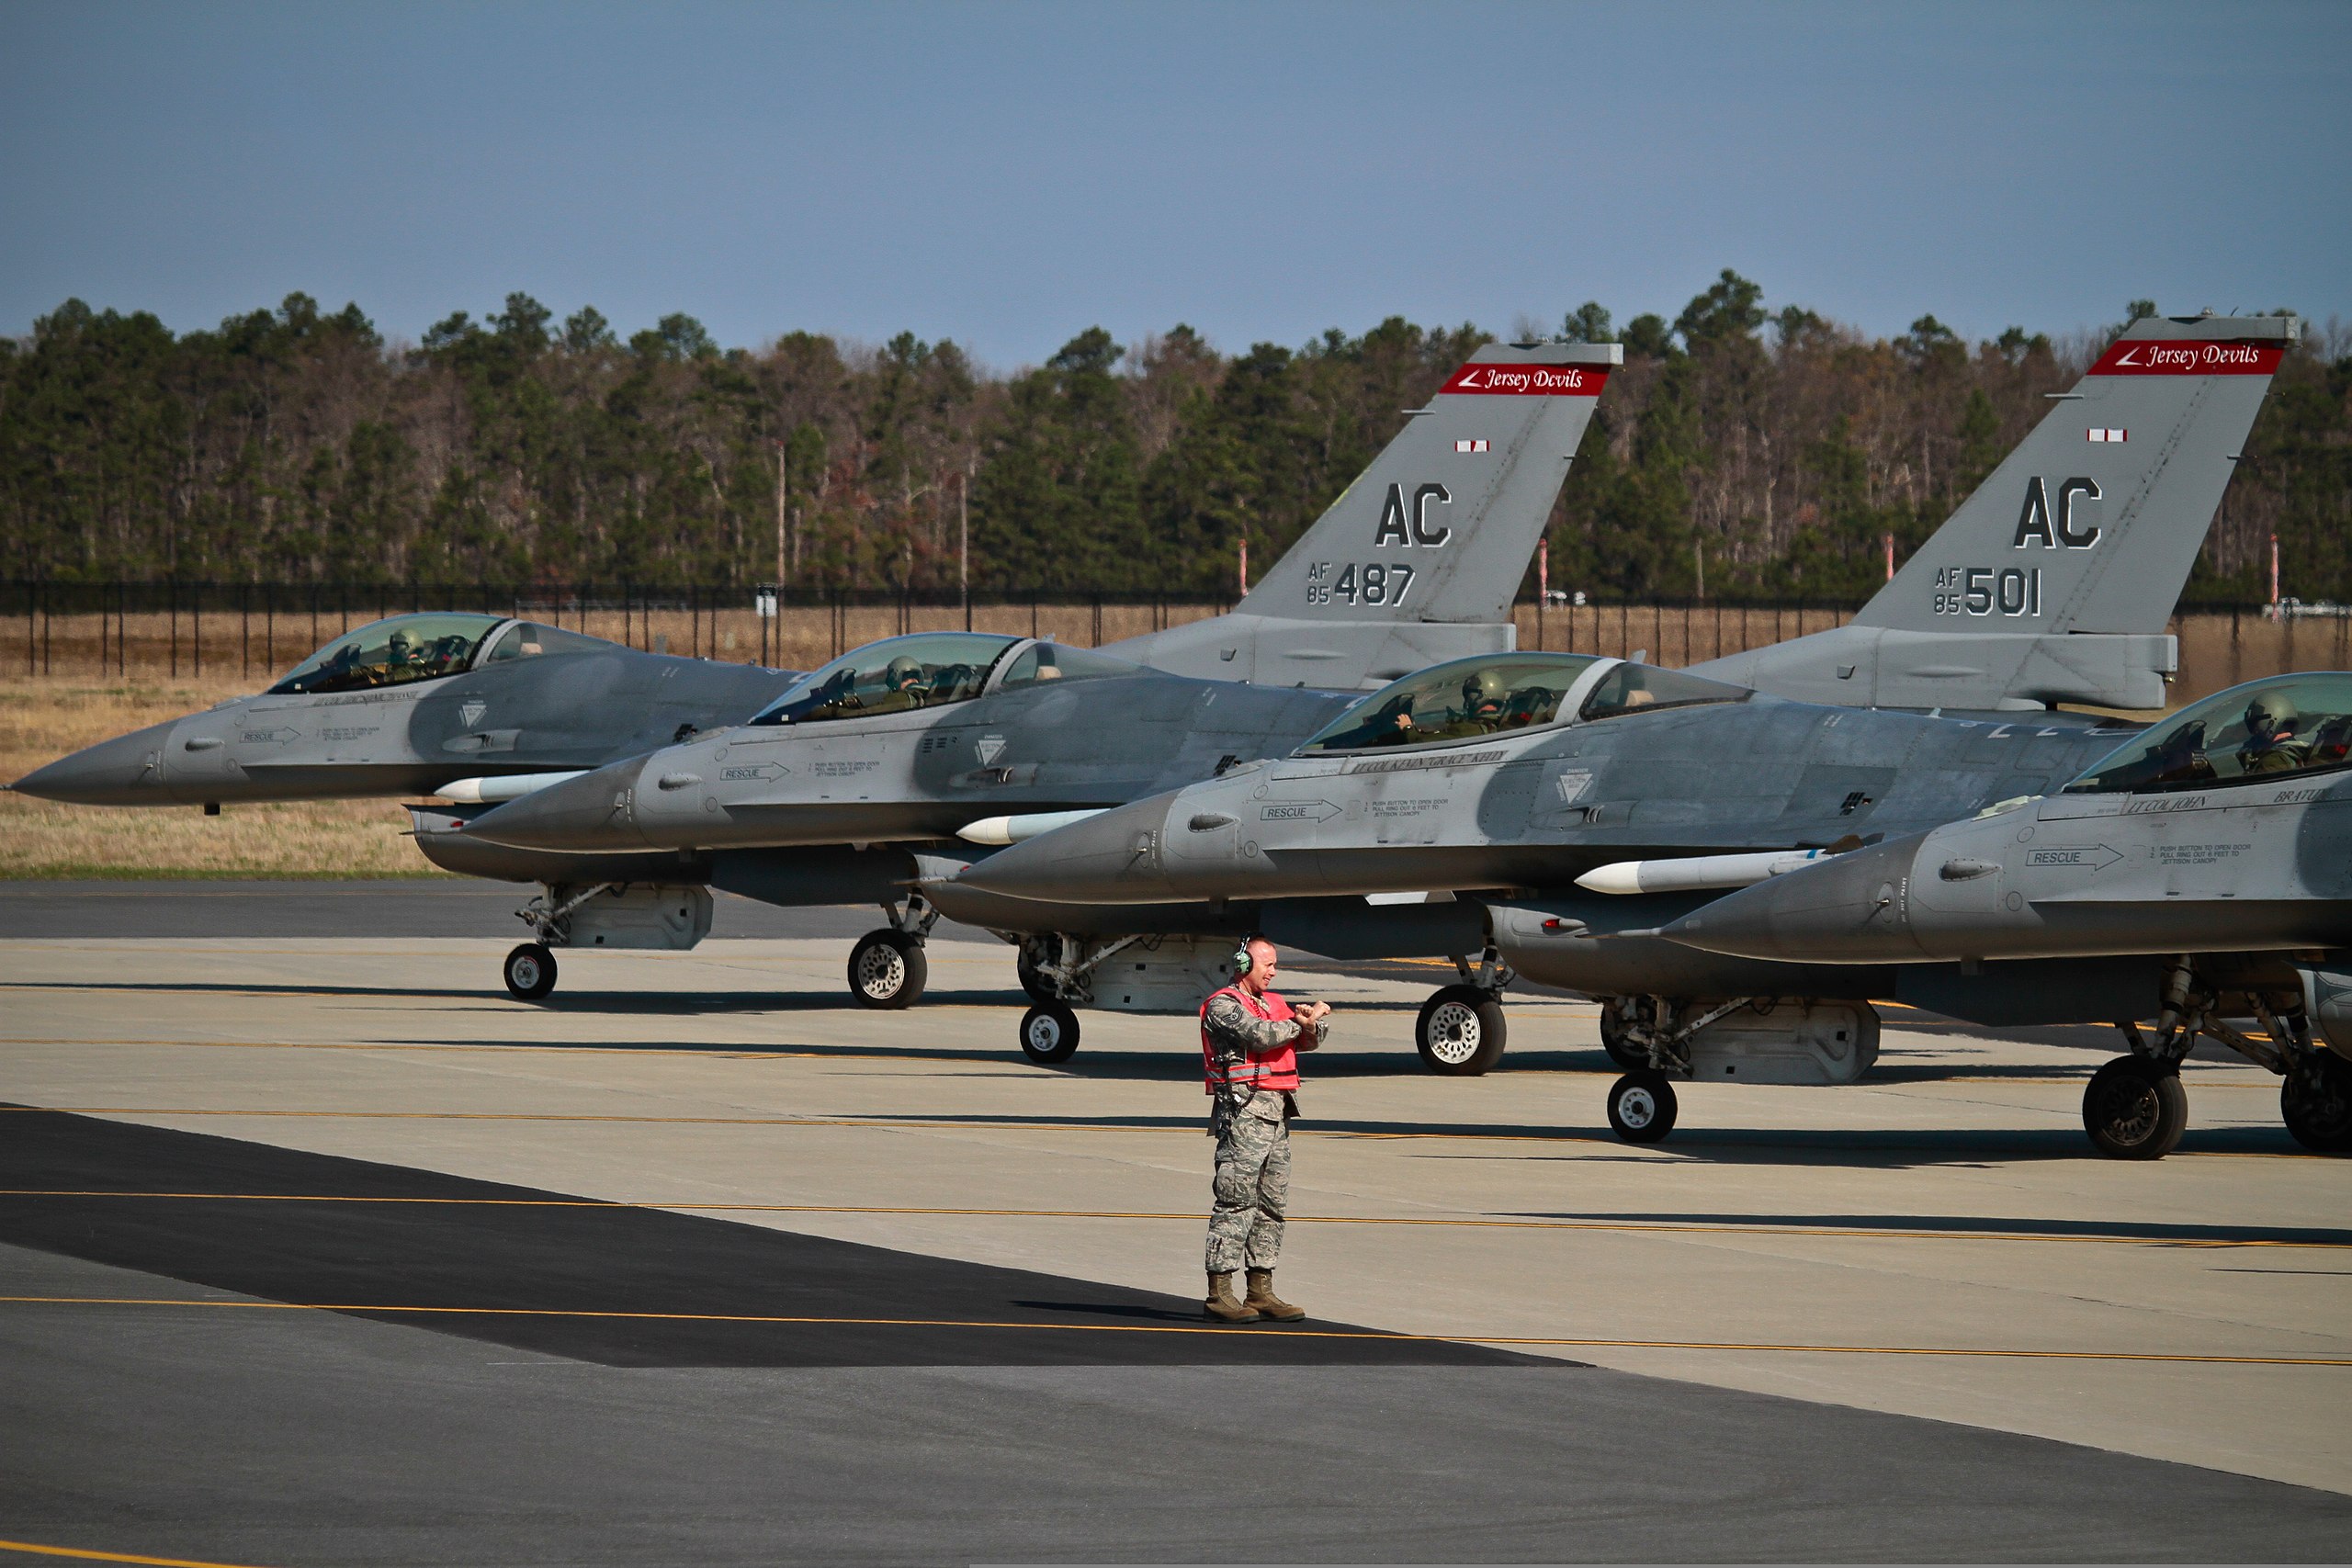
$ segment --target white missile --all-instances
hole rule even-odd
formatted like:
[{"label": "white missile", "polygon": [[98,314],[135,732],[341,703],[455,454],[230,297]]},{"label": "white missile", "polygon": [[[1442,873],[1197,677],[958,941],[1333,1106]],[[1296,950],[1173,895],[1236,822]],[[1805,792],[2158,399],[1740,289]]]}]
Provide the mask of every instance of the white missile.
[{"label": "white missile", "polygon": [[1576,878],[1577,885],[1589,890],[1612,896],[1677,891],[1745,887],[1804,866],[1834,852],[1817,848],[1810,851],[1780,851],[1611,863]]},{"label": "white missile", "polygon": [[958,837],[973,843],[998,846],[1018,843],[1102,813],[1102,807],[1059,812],[1001,816],[979,819],[958,830]]},{"label": "white missile", "polygon": [[459,803],[493,803],[515,799],[544,788],[584,775],[586,769],[567,772],[486,776],[454,781],[433,792],[440,798]]}]

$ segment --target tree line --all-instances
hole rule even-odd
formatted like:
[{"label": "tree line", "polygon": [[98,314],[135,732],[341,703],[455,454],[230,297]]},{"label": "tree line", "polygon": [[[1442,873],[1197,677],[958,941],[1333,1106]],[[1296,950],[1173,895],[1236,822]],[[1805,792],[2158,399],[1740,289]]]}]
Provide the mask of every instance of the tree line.
[{"label": "tree line", "polygon": [[[1239,541],[1267,563],[1302,532],[1487,333],[1389,319],[1365,332],[1227,354],[1184,324],[1126,344],[1091,327],[1035,368],[990,372],[956,344],[902,334],[877,347],[797,331],[757,348],[723,348],[684,313],[623,340],[593,307],[564,317],[520,292],[481,320],[454,312],[413,345],[388,342],[355,303],[331,314],[307,295],[176,336],[155,317],[64,302],[22,339],[0,339],[0,574],[56,581],[606,581],[953,590],[967,566],[976,591],[1227,593]],[[1973,344],[1927,315],[1902,336],[1876,339],[1798,305],[1769,309],[1760,287],[1727,269],[1674,319],[1643,313],[1621,326],[1599,302],[1513,335],[1623,344],[1626,366],[1611,382],[1549,526],[1550,583],[1600,596],[1865,598],[1884,576],[1883,539],[1904,554],[1941,522],[2114,334],[2007,332]],[[2192,599],[2260,598],[2275,533],[2289,593],[2352,600],[2352,333],[2330,325],[2289,355],[2191,582]]]}]

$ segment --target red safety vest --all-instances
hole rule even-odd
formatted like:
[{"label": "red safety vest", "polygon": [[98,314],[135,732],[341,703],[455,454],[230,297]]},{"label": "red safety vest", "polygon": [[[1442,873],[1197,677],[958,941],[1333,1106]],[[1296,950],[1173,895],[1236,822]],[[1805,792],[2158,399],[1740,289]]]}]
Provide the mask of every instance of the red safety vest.
[{"label": "red safety vest", "polygon": [[1287,1042],[1269,1053],[1249,1053],[1227,1070],[1219,1062],[1205,1022],[1209,1002],[1223,995],[1233,995],[1249,1012],[1261,1019],[1283,1022],[1295,1018],[1291,1007],[1280,995],[1271,992],[1256,998],[1237,983],[1212,994],[1201,1006],[1201,1034],[1204,1073],[1204,1093],[1214,1094],[1227,1084],[1255,1090],[1290,1091],[1301,1087],[1295,1047]]}]

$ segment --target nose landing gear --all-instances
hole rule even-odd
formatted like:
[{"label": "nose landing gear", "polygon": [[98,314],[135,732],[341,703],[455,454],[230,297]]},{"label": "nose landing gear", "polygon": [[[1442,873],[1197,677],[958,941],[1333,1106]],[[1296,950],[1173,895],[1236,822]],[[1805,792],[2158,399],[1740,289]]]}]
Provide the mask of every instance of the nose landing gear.
[{"label": "nose landing gear", "polygon": [[522,1000],[538,1000],[550,994],[557,985],[558,965],[551,951],[540,942],[533,942],[516,946],[506,956],[503,966],[504,984],[512,995]]},{"label": "nose landing gear", "polygon": [[1671,1132],[1679,1108],[1675,1092],[1665,1073],[1645,1066],[1618,1079],[1608,1095],[1607,1114],[1611,1128],[1623,1140],[1638,1145],[1659,1143]]}]

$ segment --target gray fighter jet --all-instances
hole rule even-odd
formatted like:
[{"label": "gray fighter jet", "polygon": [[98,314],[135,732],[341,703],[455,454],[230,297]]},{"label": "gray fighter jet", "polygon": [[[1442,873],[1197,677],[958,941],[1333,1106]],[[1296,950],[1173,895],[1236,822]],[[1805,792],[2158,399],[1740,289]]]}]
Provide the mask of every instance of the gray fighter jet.
[{"label": "gray fighter jet", "polygon": [[1121,803],[1295,744],[1372,684],[1447,651],[1510,649],[1510,605],[1620,348],[1615,345],[1530,344],[1481,348],[1246,597],[1236,613],[1089,652],[1006,637],[928,633],[872,645],[809,675],[748,725],[567,782],[486,813],[418,808],[419,848],[447,870],[546,885],[526,914],[537,938],[508,955],[507,984],[520,996],[547,994],[560,945],[690,947],[708,931],[710,886],[781,905],[875,900],[889,921],[856,944],[849,965],[853,995],[869,1006],[906,1006],[923,987],[922,942],[937,914],[912,887],[920,873],[906,845],[946,840],[988,816],[1039,816]]},{"label": "gray fighter jet", "polygon": [[[2352,1153],[2352,674],[2315,672],[2253,682],[2194,705],[2131,739],[2052,794],[1800,868],[1717,900],[1664,927],[1659,935],[1709,953],[1824,968],[1950,976],[2015,960],[2044,961],[2041,982],[2014,1003],[2039,1021],[2072,1021],[2089,1011],[2119,1023],[2131,1050],[2098,1070],[2085,1091],[2085,1126],[2104,1153],[2155,1158],[2177,1143],[2188,1114],[2177,1067],[2201,1032],[2281,1076],[2281,1117],[2297,1140],[2321,1152]],[[2258,1034],[2230,1020],[2259,1020]],[[2153,1038],[2137,1023],[2154,1016]],[[2109,996],[2120,976],[2129,991]]]},{"label": "gray fighter jet", "polygon": [[792,672],[653,654],[526,620],[468,613],[428,613],[393,616],[339,635],[266,692],[107,740],[40,768],[10,786],[21,793],[67,803],[116,806],[202,805],[209,813],[228,803],[430,794],[475,802],[506,798],[544,783],[746,717],[776,694]]},{"label": "gray fighter jet", "polygon": [[[1055,987],[1042,1007],[1074,1041],[1070,1004],[1126,1005],[1134,972],[1174,962],[1180,973],[1232,931],[1261,927],[1283,942],[1336,957],[1452,955],[1464,983],[1438,992],[1422,1010],[1417,1043],[1438,1071],[1483,1072],[1503,1048],[1498,991],[1513,971],[1602,997],[1731,994],[1710,989],[1724,964],[1653,939],[1645,953],[1586,940],[1593,931],[1656,925],[1692,906],[1700,890],[1753,879],[1761,864],[1947,822],[1997,801],[2041,793],[2116,743],[2107,721],[2064,714],[2011,723],[1795,703],[1677,671],[1592,656],[1522,653],[1462,660],[1413,675],[1363,701],[1283,760],[1237,766],[1212,780],[1046,829],[925,886],[930,900],[952,918],[1020,937],[1043,956],[1030,966]],[[1607,892],[1634,866],[1675,865],[1623,898]],[[1849,1034],[1849,1065],[1860,1072],[1861,1019],[1828,1020]]]},{"label": "gray fighter jet", "polygon": [[[2284,345],[2300,332],[2294,320],[2198,318],[2138,321],[1849,627],[1693,668],[1811,700],[2020,708],[2067,699],[2155,705],[2175,650],[2160,633]],[[1204,929],[1201,905],[1095,910],[1044,924],[1009,906],[986,918],[980,889],[1052,849],[1030,849],[961,878],[959,918],[1053,934],[1027,940],[1061,953],[1060,971],[1080,977],[1134,942],[1263,920],[1285,939],[1338,957],[1452,956],[1464,981],[1431,997],[1418,1039],[1425,1059],[1442,1071],[1480,1071],[1501,1049],[1500,986],[1512,968],[1604,1000],[1604,1040],[1629,1066],[1646,1061],[1643,1041],[1655,1026],[1724,1043],[1748,1021],[1711,1012],[1692,997],[1845,994],[1780,965],[1698,960],[1655,938],[1593,943],[1588,933],[1652,927],[1701,899],[1707,861],[1652,870],[1647,897],[1622,897],[1604,867],[1589,887],[1522,866],[1512,874],[1543,889],[1541,905],[1453,897],[1491,832],[1484,818],[1452,836],[1429,820],[1411,825],[1431,841],[1418,848],[1401,822],[1366,855],[1383,867],[1368,897],[1416,900],[1372,910],[1295,897],[1227,908]],[[1768,858],[1826,837],[1795,838],[1793,822],[1765,832],[1687,784],[1721,777],[1728,750],[1696,751],[1666,770],[1656,792],[1630,773],[1606,774],[1608,793],[1533,807],[1595,812],[1591,825],[1633,825],[1720,823]],[[2042,787],[2085,719],[2044,713],[2020,728],[1984,728],[1972,760],[2013,750],[2024,762],[2007,794]],[[2002,1022],[2007,972],[1996,984],[1919,979],[1923,1005]],[[1840,809],[1860,810],[1905,759],[1865,750],[1847,756]],[[1725,1063],[1723,1072],[1858,1076],[1870,1054],[1858,1046],[1829,1065],[1807,1050],[1770,1068]],[[1833,1040],[1874,1035],[1876,1018],[1849,1012],[1790,1025]]]}]

